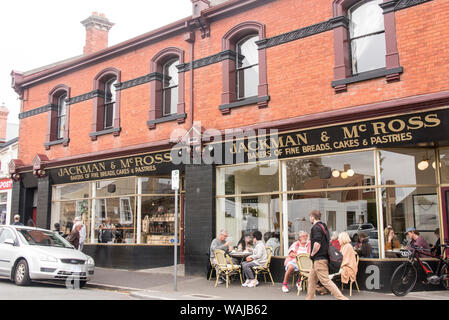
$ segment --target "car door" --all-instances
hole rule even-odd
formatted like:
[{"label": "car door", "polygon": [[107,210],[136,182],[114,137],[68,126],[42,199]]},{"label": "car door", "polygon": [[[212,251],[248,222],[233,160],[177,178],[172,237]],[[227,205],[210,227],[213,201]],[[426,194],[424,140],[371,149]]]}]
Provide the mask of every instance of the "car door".
[{"label": "car door", "polygon": [[8,228],[2,228],[0,235],[0,273],[4,275],[10,275],[11,270],[10,270],[12,262],[11,260],[17,247],[13,245],[5,243],[6,240],[11,240],[15,241],[16,238],[13,232]]}]

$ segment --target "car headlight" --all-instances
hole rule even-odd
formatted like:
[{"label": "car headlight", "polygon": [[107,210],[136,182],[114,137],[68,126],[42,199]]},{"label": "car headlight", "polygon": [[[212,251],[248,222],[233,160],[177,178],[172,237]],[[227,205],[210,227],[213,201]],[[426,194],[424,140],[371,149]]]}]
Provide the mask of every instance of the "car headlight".
[{"label": "car headlight", "polygon": [[94,259],[92,257],[88,256],[87,263],[89,265],[94,265],[95,263],[94,264]]},{"label": "car headlight", "polygon": [[40,261],[51,262],[58,262],[58,259],[52,256],[48,255],[44,255],[40,256]]}]

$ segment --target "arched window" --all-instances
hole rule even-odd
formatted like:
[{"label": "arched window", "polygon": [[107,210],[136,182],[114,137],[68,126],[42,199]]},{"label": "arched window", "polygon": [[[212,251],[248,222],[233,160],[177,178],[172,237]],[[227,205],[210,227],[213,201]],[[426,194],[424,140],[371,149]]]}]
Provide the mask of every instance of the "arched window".
[{"label": "arched window", "polygon": [[346,91],[349,84],[382,77],[386,78],[387,82],[398,81],[403,70],[399,62],[399,54],[397,48],[395,20],[394,1],[370,0],[333,0],[333,16],[338,23],[334,30],[334,49],[335,59],[333,87],[337,93]]},{"label": "arched window", "polygon": [[356,74],[385,67],[385,56],[386,52],[385,43],[385,32],[383,12],[379,5],[383,0],[362,1],[349,9],[349,19],[350,23],[349,27],[352,63],[352,73]]},{"label": "arched window", "polygon": [[113,77],[104,84],[105,89],[104,90],[104,104],[103,129],[109,129],[113,127],[113,122],[115,114],[116,91],[115,84],[117,84],[117,78]]},{"label": "arched window", "polygon": [[222,103],[219,108],[223,114],[227,114],[233,108],[249,105],[258,105],[258,108],[267,107],[269,99],[268,92],[266,58],[266,48],[258,49],[257,41],[265,39],[265,25],[254,21],[247,21],[239,24],[231,29],[223,36],[222,43],[223,54],[222,69],[223,75],[222,98]]},{"label": "arched window", "polygon": [[177,65],[179,65],[179,59],[175,58],[175,59],[170,60],[163,65],[163,75],[162,98],[163,112],[163,116],[171,115],[177,113],[178,97],[178,87],[179,81]]},{"label": "arched window", "polygon": [[52,89],[49,93],[48,100],[49,112],[48,116],[47,131],[46,141],[44,145],[47,150],[54,145],[63,144],[64,146],[68,146],[69,140],[69,108],[68,101],[70,97],[70,89],[68,86],[61,84]]},{"label": "arched window", "polygon": [[57,130],[56,128],[57,139],[63,139],[64,137],[65,128],[66,124],[67,106],[66,101],[67,97],[67,93],[64,93],[59,96],[58,100],[57,115]]},{"label": "arched window", "polygon": [[184,91],[184,72],[180,73],[177,67],[184,63],[184,51],[175,47],[169,47],[162,50],[151,59],[150,68],[150,102],[149,119],[147,123],[149,129],[155,129],[157,124],[174,121],[178,123],[184,123],[187,116],[185,112]]},{"label": "arched window", "polygon": [[259,76],[258,49],[256,43],[259,39],[258,35],[251,35],[244,38],[237,43],[236,73],[237,77],[236,86],[237,98],[242,99],[257,96],[258,92]]},{"label": "arched window", "polygon": [[94,106],[92,129],[90,136],[92,140],[96,140],[98,136],[112,133],[115,137],[120,134],[120,90],[117,90],[116,86],[121,82],[121,73],[118,69],[112,68],[107,68],[97,75],[94,80],[94,88],[95,94],[93,102]]}]

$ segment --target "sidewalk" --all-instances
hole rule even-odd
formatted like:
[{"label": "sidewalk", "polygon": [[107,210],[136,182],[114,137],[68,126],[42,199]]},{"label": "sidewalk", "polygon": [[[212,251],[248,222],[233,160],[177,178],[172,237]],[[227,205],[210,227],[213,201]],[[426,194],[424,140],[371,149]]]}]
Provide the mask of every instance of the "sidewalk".
[{"label": "sidewalk", "polygon": [[[290,293],[282,293],[281,284],[276,282],[274,286],[269,282],[265,283],[259,279],[260,283],[256,288],[249,288],[241,287],[240,281],[233,281],[227,289],[225,284],[214,287],[215,283],[214,279],[208,280],[204,277],[184,276],[184,265],[179,265],[177,275],[177,292],[174,288],[173,267],[161,268],[133,271],[116,269],[96,268],[94,278],[85,287],[125,292],[136,298],[150,300],[305,300],[306,293],[302,292],[298,297],[296,288],[290,287]],[[397,297],[392,294],[367,291],[358,292],[354,285],[352,297],[349,297],[349,290],[346,286],[342,293],[351,300],[449,300],[449,291],[413,292],[404,297]],[[316,296],[316,300],[335,300],[331,295]]]}]

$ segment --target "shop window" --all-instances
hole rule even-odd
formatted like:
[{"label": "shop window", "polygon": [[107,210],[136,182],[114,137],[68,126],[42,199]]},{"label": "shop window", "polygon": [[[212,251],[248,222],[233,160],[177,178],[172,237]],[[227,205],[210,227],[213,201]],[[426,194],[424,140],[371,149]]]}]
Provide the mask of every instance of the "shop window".
[{"label": "shop window", "polygon": [[265,26],[257,22],[250,21],[241,23],[230,30],[223,36],[223,50],[225,58],[222,63],[223,80],[222,95],[222,103],[219,108],[223,114],[229,113],[231,109],[247,105],[256,104],[260,107],[267,107],[269,102],[266,65],[266,49],[258,49],[256,41],[265,39]]},{"label": "shop window", "polygon": [[[437,191],[436,187],[414,187],[382,188],[382,201],[384,225],[385,226],[384,235],[384,240],[385,256],[388,258],[398,258],[398,250],[404,247],[407,241],[405,232],[408,228],[413,227],[418,231],[429,244],[434,244],[437,239],[434,233],[435,229],[440,227]],[[390,232],[389,228],[394,231],[389,239]]]},{"label": "shop window", "polygon": [[333,11],[334,17],[346,17],[338,27],[334,28],[335,57],[334,78],[332,85],[337,93],[346,91],[349,84],[385,76],[387,82],[398,81],[403,70],[399,63],[399,54],[397,48],[395,18],[395,12],[389,7],[395,4],[391,2],[385,3],[381,0],[333,0]]},{"label": "shop window", "polygon": [[96,181],[96,197],[114,197],[128,195],[134,195],[136,192],[136,179],[133,177],[129,178],[123,178],[119,179],[107,180]]},{"label": "shop window", "polygon": [[97,210],[95,218],[95,226],[94,243],[123,244],[136,244],[136,230],[134,210],[136,206],[136,197],[109,197],[105,199],[94,199]]},{"label": "shop window", "polygon": [[239,242],[243,239],[246,234],[250,234],[255,231],[259,231],[263,234],[265,242],[269,242],[276,255],[280,255],[280,216],[279,195],[259,195],[257,196],[222,198],[217,199],[218,212],[217,217],[217,230],[224,229],[228,231],[228,239],[236,249]]},{"label": "shop window", "polygon": [[[440,169],[441,183],[449,184],[449,149],[445,148],[446,149],[440,149],[439,157],[440,165],[439,164]],[[430,164],[431,168],[436,168],[436,164],[433,160]]]},{"label": "shop window", "polygon": [[392,149],[379,151],[381,171],[381,185],[414,185],[419,184],[436,185],[436,178],[435,165],[431,165],[435,162],[435,151],[432,149],[413,149],[406,148],[402,149]]},{"label": "shop window", "polygon": [[[285,195],[283,199],[284,216],[286,220],[286,226],[288,233],[284,231],[284,241],[291,245],[297,238],[300,231],[304,231],[310,234],[311,227],[309,215],[312,210],[319,210],[322,214],[321,221],[328,222],[330,229],[338,233],[347,232],[352,241],[351,245],[356,246],[359,239],[360,232],[365,232],[372,249],[370,255],[363,258],[379,257],[378,252],[379,244],[376,238],[378,234],[371,234],[377,232],[377,210],[375,193],[366,193],[361,189],[349,190],[334,191],[330,190],[292,194]],[[359,223],[361,221],[368,221],[364,224]]]},{"label": "shop window", "polygon": [[286,190],[288,191],[329,188],[354,187],[360,187],[369,185],[374,179],[375,175],[374,168],[374,153],[370,151],[352,153],[337,155],[312,157],[312,158],[288,160],[285,163],[286,169],[284,173],[284,177],[287,185]]},{"label": "shop window", "polygon": [[[141,243],[152,245],[174,245],[173,241],[175,232],[175,211],[174,204],[175,200],[174,196],[143,196],[141,199],[141,210],[142,224]],[[178,219],[178,226],[180,226],[180,222]],[[179,228],[178,230],[178,240],[179,238]],[[180,214],[177,218],[180,219]]]},{"label": "shop window", "polygon": [[67,104],[68,99],[70,94],[70,90],[68,86],[64,85],[59,85],[50,91],[49,96],[49,103],[50,109],[48,118],[47,133],[46,141],[44,145],[47,150],[54,145],[62,144],[67,147],[69,140],[69,108]]},{"label": "shop window", "polygon": [[141,193],[144,194],[174,194],[175,192],[176,191],[172,190],[171,183],[171,178],[169,177],[143,177],[145,178],[141,178],[142,183],[142,189]]},{"label": "shop window", "polygon": [[217,194],[220,195],[248,194],[252,193],[271,192],[279,190],[279,177],[278,164],[277,160],[272,162],[268,162],[257,164],[251,164],[239,166],[232,166],[219,169],[218,173],[219,177],[217,180]]},{"label": "shop window", "polygon": [[116,86],[121,80],[121,73],[118,69],[112,68],[108,68],[99,73],[94,80],[94,89],[95,93],[94,102],[94,110],[92,127],[92,131],[90,134],[91,140],[96,140],[98,136],[109,134],[116,136],[120,134],[120,91],[116,90]]},{"label": "shop window", "polygon": [[157,124],[166,122],[175,121],[179,123],[184,123],[186,118],[184,96],[184,73],[179,73],[177,66],[184,63],[184,51],[178,48],[171,47],[163,50],[156,54],[151,61],[150,68],[150,72],[152,79],[150,82],[150,103],[149,120],[147,123],[149,129],[155,129]]}]

